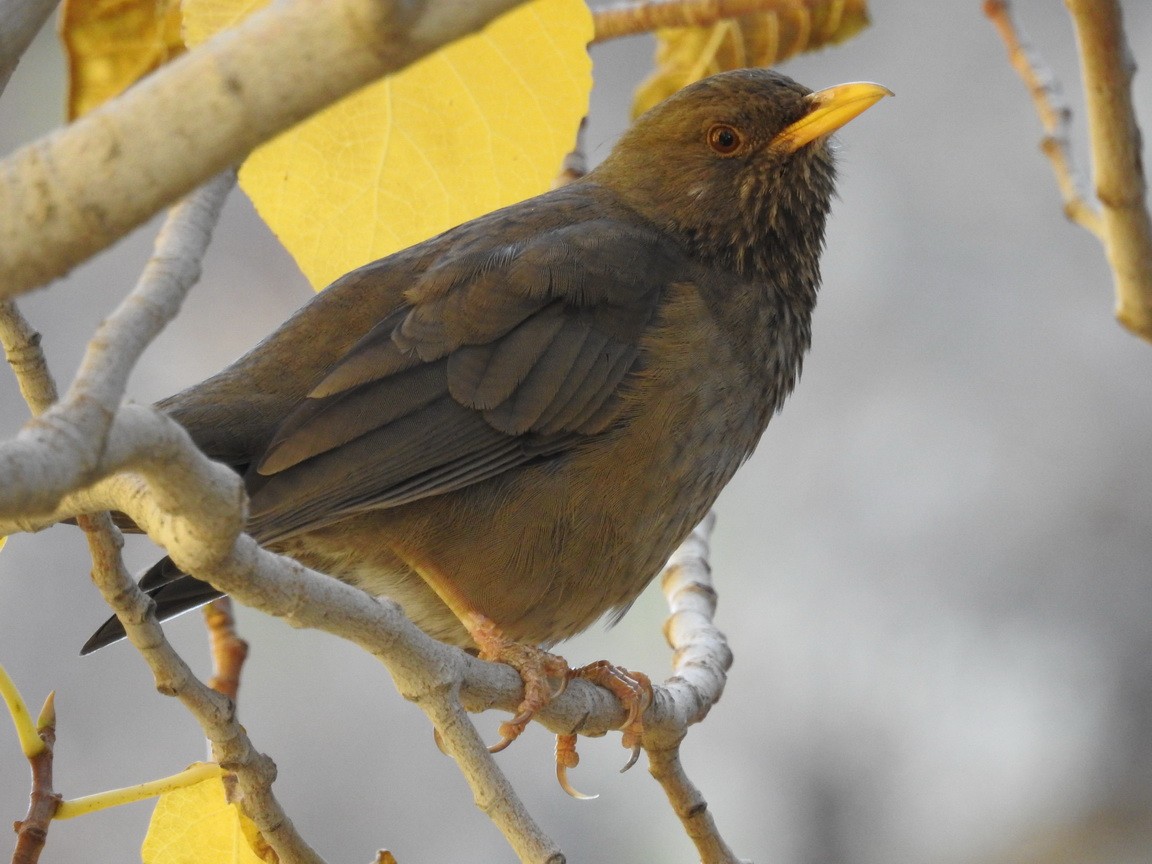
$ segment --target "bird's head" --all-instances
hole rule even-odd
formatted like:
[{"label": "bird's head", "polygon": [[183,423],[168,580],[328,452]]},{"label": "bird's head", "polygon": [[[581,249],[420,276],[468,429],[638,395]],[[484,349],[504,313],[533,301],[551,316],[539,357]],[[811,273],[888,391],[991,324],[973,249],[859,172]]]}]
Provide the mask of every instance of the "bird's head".
[{"label": "bird's head", "polygon": [[713,76],[688,86],[641,116],[589,179],[614,189],[635,210],[680,238],[694,254],[748,274],[794,272],[799,264],[816,269],[834,185],[834,165],[828,135],[891,92],[877,84],[851,83],[814,92],[781,74],[767,69],[742,69]]}]

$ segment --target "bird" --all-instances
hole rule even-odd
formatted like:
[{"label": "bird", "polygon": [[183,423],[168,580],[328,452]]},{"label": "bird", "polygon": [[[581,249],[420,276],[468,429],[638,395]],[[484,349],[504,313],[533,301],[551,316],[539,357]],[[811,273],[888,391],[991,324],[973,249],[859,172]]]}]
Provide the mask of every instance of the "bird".
[{"label": "bird", "polygon": [[[793,390],[808,348],[835,172],[831,134],[891,92],[863,81],[814,91],[771,69],[742,69],[714,75],[688,86],[641,116],[597,167],[575,182],[485,215],[348,273],[323,290],[255,348],[219,373],[158,403],[207,455],[241,473],[251,503],[246,531],[265,547],[378,596],[389,596],[428,635],[517,667],[525,681],[525,702],[504,735],[505,744],[549,698],[556,666],[548,649],[602,619],[616,622],[706,513]],[[162,621],[221,595],[164,558],[140,581]],[[82,648],[87,654],[125,635],[113,617]]]}]

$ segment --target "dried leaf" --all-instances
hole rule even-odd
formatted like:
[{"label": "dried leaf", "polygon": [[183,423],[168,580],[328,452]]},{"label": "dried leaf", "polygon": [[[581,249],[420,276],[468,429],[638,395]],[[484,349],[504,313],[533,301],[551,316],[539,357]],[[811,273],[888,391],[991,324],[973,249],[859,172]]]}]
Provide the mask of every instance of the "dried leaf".
[{"label": "dried leaf", "polygon": [[867,0],[774,0],[772,10],[722,20],[710,26],[663,28],[657,31],[657,68],[638,88],[633,105],[633,115],[637,116],[685,86],[710,75],[736,68],[775,65],[796,54],[817,49],[849,39],[868,25]]},{"label": "dried leaf", "polygon": [[120,93],[136,81],[182,52],[180,7],[177,0],[64,0],[60,21],[60,36],[69,65],[68,117],[75,119]]}]

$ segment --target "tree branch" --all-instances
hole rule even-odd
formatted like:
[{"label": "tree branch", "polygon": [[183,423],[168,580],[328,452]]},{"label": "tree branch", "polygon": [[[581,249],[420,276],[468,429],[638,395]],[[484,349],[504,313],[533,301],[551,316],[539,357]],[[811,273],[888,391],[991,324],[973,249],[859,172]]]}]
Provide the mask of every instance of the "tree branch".
[{"label": "tree branch", "polygon": [[85,530],[93,559],[93,581],[124,624],[129,639],[147,662],[154,676],[157,690],[180,700],[198,722],[211,744],[213,757],[220,767],[234,775],[241,794],[240,804],[278,856],[279,861],[295,864],[323,864],[322,859],[300,836],[270,789],[276,776],[276,767],[270,758],[257,751],[237,719],[232,701],[201,682],[168,642],[150,612],[152,603],[140,590],[124,566],[120,553],[121,539],[106,512],[94,516],[79,516],[78,521]]},{"label": "tree branch", "polygon": [[1065,0],[1076,27],[1086,99],[1096,197],[1102,206],[1099,213],[1086,202],[1069,153],[1067,129],[1071,112],[1062,100],[1056,79],[1026,40],[1012,14],[1009,0],[985,0],[984,13],[992,20],[1006,46],[1012,64],[1029,89],[1047,134],[1041,147],[1053,165],[1068,217],[1095,235],[1104,246],[1114,280],[1117,319],[1131,331],[1152,343],[1152,225],[1145,201],[1147,189],[1141,158],[1141,136],[1131,104],[1131,83],[1136,68],[1125,37],[1118,0]]},{"label": "tree branch", "polygon": [[[64,432],[71,428],[75,442],[105,442],[130,369],[151,340],[177,312],[184,296],[199,277],[200,263],[224,200],[235,182],[234,172],[226,172],[173,210],[157,238],[156,249],[133,292],[103,324],[91,342],[80,371],[63,403],[25,429],[42,425]],[[122,540],[105,511],[92,515],[78,515],[77,522],[85,531],[93,558],[93,581],[124,623],[127,634],[152,669],[159,692],[178,697],[200,723],[221,766],[234,773],[243,795],[242,806],[283,861],[320,864],[320,859],[299,836],[270,791],[276,770],[270,759],[256,751],[235,718],[232,703],[199,681],[167,642],[150,611],[151,603],[127,573],[120,555]],[[28,329],[10,302],[3,336],[25,336]],[[48,375],[36,343],[26,337],[23,344],[32,357],[28,365],[37,377]],[[37,415],[46,405],[35,401],[29,405]],[[38,822],[26,820],[34,840]]]},{"label": "tree branch", "polygon": [[59,276],[230,165],[238,163],[254,147],[367,83],[400,69],[446,43],[472,32],[522,0],[428,0],[404,3],[399,0],[281,0],[150,75],[129,90],[69,126],[25,147],[0,164],[0,299],[18,295]]},{"label": "tree branch", "polygon": [[249,644],[237,634],[231,599],[223,596],[204,607],[204,619],[208,634],[214,672],[207,685],[226,696],[237,705],[241,671],[249,650]]},{"label": "tree branch", "polygon": [[679,708],[678,723],[645,730],[644,746],[649,758],[649,772],[662,786],[672,807],[698,851],[702,864],[742,864],[720,835],[702,794],[689,779],[681,763],[679,749],[689,725],[701,721],[722,694],[732,656],[723,635],[712,623],[717,601],[708,563],[709,541],[715,517],[711,513],[672,556],[662,577],[662,586],[671,611],[664,630],[674,652],[674,676],[666,684]]},{"label": "tree branch", "polygon": [[[322,629],[358,644],[387,664],[399,691],[428,714],[474,791],[478,806],[491,816],[524,861],[557,861],[558,853],[543,837],[459,708],[474,712],[492,708],[514,711],[522,697],[519,677],[507,666],[485,663],[427,636],[401,614],[399,607],[259,548],[249,536],[236,535],[240,522],[218,514],[238,509],[223,475],[236,476],[201,455],[175,423],[149,409],[130,405],[121,409],[110,431],[102,472],[135,471],[145,475],[147,486],[123,477],[101,481],[87,491],[64,498],[60,513],[44,514],[47,521],[73,510],[121,508],[168,550],[177,565],[248,605],[283,618],[293,625]],[[678,604],[668,632],[676,650],[676,675],[656,691],[645,719],[644,747],[657,752],[676,746],[688,727],[704,717],[721,692],[730,657],[720,634],[710,627],[710,612],[685,606],[712,589],[693,587]],[[615,697],[600,688],[578,679],[538,717],[552,731],[597,735],[622,726],[626,713]],[[145,628],[146,607],[118,611],[127,627]],[[154,647],[155,634],[132,639],[142,653]],[[166,505],[163,512],[149,502],[148,485]],[[0,492],[0,519],[7,511],[4,491]],[[691,832],[698,834],[701,821],[695,812]],[[233,524],[230,541],[222,522]]]},{"label": "tree branch", "polygon": [[1057,78],[1025,36],[1014,16],[1008,0],[985,0],[984,12],[992,22],[1005,45],[1011,65],[1028,88],[1045,133],[1040,147],[1051,163],[1063,199],[1065,215],[1103,241],[1103,231],[1099,214],[1087,200],[1071,154],[1069,133],[1071,110],[1064,100],[1061,87]]},{"label": "tree branch", "polygon": [[25,819],[14,824],[17,840],[11,864],[36,864],[39,860],[47,839],[48,828],[61,802],[61,796],[53,791],[53,762],[56,733],[56,718],[54,704],[54,694],[50,693],[45,702],[37,722],[37,733],[43,746],[35,754],[27,754],[30,763],[32,780],[29,808]]},{"label": "tree branch", "polygon": [[5,358],[14,372],[21,394],[34,415],[42,414],[57,400],[58,394],[55,382],[48,369],[43,353],[40,348],[41,336],[24,318],[12,300],[0,300],[0,343],[4,346]]},{"label": "tree branch", "polygon": [[1152,225],[1146,204],[1147,187],[1141,157],[1141,136],[1132,107],[1131,86],[1135,65],[1124,32],[1119,0],[1065,0],[1076,27],[1087,106],[1096,194],[1101,204],[1105,249],[1114,276],[1117,320],[1134,333],[1152,342]]}]

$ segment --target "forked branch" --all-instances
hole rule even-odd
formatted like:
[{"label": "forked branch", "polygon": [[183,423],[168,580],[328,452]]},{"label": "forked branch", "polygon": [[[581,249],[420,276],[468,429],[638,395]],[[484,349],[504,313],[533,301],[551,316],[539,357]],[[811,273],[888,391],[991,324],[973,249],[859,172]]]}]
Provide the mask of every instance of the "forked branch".
[{"label": "forked branch", "polygon": [[1012,64],[1029,89],[1046,133],[1041,147],[1053,165],[1068,217],[1094,234],[1103,244],[1114,279],[1117,318],[1126,328],[1152,342],[1152,224],[1146,204],[1147,189],[1141,158],[1141,137],[1131,100],[1131,84],[1135,68],[1123,28],[1119,0],[1065,0],[1076,28],[1087,107],[1095,194],[1100,210],[1085,201],[1069,151],[1067,134],[1071,112],[1063,101],[1057,80],[1023,35],[1013,16],[1009,0],[984,0],[985,14],[992,20],[1006,46]]}]

